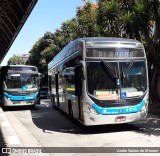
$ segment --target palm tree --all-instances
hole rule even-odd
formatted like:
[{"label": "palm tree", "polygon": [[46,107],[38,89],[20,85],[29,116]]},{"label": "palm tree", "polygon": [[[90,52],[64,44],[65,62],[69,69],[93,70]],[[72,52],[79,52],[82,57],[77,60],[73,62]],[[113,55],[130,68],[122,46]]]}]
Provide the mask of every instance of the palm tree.
[{"label": "palm tree", "polygon": [[151,30],[155,30],[153,32],[153,36],[152,38],[154,46],[154,50],[152,54],[153,59],[152,60],[152,68],[153,66],[151,77],[151,89],[153,94],[152,94],[156,102],[160,104],[159,102],[160,98],[160,78],[159,74],[160,70],[160,30],[159,32],[160,28],[160,23],[159,19],[160,15],[159,8],[160,10],[160,4],[159,0],[151,0],[150,3],[150,9],[152,12],[152,22],[154,25],[153,24],[153,29]]},{"label": "palm tree", "polygon": [[100,28],[101,37],[102,36],[113,36],[111,37],[115,36],[118,37],[120,35],[119,32],[119,26],[118,28],[119,22],[118,24],[119,20],[119,6],[116,0],[99,0],[98,6],[99,4],[99,6],[97,18],[97,22]]},{"label": "palm tree", "polygon": [[99,33],[99,29],[97,23],[97,13],[98,5],[94,3],[87,1],[89,2],[86,2],[84,6],[77,8],[77,20],[79,27],[79,31],[80,29],[79,34],[80,36],[78,37],[90,37],[97,36]]}]

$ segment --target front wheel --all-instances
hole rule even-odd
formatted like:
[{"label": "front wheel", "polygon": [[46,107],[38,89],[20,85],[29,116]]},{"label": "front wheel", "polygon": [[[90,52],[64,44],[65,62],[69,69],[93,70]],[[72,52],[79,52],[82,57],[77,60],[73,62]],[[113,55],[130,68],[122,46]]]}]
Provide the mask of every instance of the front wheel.
[{"label": "front wheel", "polygon": [[35,108],[35,104],[31,105],[28,107],[32,110],[36,109]]}]

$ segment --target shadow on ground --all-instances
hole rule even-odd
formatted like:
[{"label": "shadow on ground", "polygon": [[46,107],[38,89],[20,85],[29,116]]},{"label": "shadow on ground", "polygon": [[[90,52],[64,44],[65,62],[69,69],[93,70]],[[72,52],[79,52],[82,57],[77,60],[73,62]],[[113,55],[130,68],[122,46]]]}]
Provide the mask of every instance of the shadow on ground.
[{"label": "shadow on ground", "polygon": [[[75,120],[70,118],[67,114],[59,110],[57,110],[53,109],[51,105],[48,105],[49,101],[50,100],[46,100],[47,106],[43,101],[43,104],[39,105],[36,106],[36,109],[32,110],[30,110],[31,112],[33,123],[39,128],[43,130],[43,132],[47,133],[60,132],[64,133],[83,134],[89,134],[104,133],[108,133],[130,131],[141,133],[142,133],[149,136],[152,135],[156,136],[160,136],[160,119],[149,116],[147,120],[148,121],[143,121],[135,123],[129,124],[106,125],[94,126],[83,126],[82,124]],[[29,111],[29,108],[25,107],[26,108],[18,107],[19,108],[13,107],[15,108],[10,108],[4,111],[22,111],[28,109]]]},{"label": "shadow on ground", "polygon": [[136,126],[129,124],[108,125],[92,126],[83,126],[82,124],[75,120],[71,118],[65,113],[59,110],[56,110],[51,107],[47,107],[44,105],[39,105],[36,110],[31,110],[32,119],[35,125],[44,131],[44,132],[48,133],[50,133],[46,131],[53,131],[65,133],[82,134],[87,134],[106,133],[114,132],[127,131],[137,131],[138,129]]}]

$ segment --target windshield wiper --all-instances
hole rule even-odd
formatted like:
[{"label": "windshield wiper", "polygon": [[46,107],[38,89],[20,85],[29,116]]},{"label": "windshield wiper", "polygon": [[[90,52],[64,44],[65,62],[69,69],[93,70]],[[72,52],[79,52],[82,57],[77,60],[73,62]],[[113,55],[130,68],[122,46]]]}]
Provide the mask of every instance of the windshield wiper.
[{"label": "windshield wiper", "polygon": [[132,59],[131,61],[128,66],[128,67],[124,73],[123,68],[122,66],[122,69],[123,77],[127,77],[126,76],[128,72],[131,68],[133,65],[134,61]]},{"label": "windshield wiper", "polygon": [[113,68],[108,64],[108,63],[102,60],[100,61],[102,62],[104,66],[107,70],[109,74],[112,78],[117,79],[118,77],[116,71],[116,67],[114,72]]}]

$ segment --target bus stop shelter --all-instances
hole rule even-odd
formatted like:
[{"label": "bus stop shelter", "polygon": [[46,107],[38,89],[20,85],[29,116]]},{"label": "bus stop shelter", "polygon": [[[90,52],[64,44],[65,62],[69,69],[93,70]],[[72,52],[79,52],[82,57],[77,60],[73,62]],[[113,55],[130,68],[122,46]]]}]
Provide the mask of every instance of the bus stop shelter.
[{"label": "bus stop shelter", "polygon": [[0,64],[7,53],[12,44],[20,31],[24,24],[34,7],[38,0],[0,0]]}]

